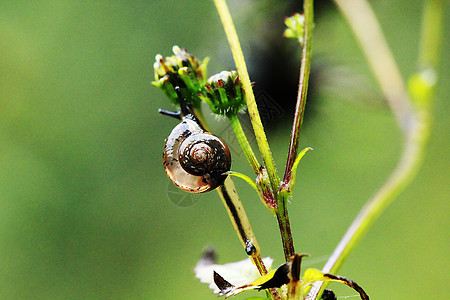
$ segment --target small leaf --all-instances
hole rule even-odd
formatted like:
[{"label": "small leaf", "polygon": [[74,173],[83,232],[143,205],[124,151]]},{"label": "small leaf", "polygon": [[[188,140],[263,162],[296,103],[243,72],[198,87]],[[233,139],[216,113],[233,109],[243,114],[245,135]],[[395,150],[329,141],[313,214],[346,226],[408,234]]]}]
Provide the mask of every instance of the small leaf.
[{"label": "small leaf", "polygon": [[365,300],[369,300],[369,297],[363,289],[355,282],[347,278],[342,276],[326,273],[323,275],[327,278],[329,278],[329,280],[339,282],[347,285],[352,288],[360,294],[361,299]]},{"label": "small leaf", "polygon": [[224,290],[221,290],[220,295],[225,295],[226,298],[236,295],[245,291],[252,290],[258,290],[276,288],[278,288],[290,282],[290,276],[291,262],[287,262],[279,267],[277,270],[272,271],[267,274],[260,277],[249,284],[246,284],[238,287],[232,286],[230,289],[225,282],[225,285],[221,280],[218,285],[224,286]]},{"label": "small leaf", "polygon": [[[255,183],[251,178],[244,174],[238,172],[230,171],[229,171],[224,173],[225,174],[237,177],[242,179],[246,181],[257,193],[259,197],[263,202],[265,206],[266,205],[267,206],[263,199],[264,199],[260,191]],[[270,207],[267,208],[271,209]]]},{"label": "small leaf", "polygon": [[291,172],[291,176],[290,181],[284,184],[280,187],[280,193],[285,193],[287,199],[292,194],[294,186],[295,186],[296,176],[297,169],[300,161],[306,153],[307,151],[312,150],[314,149],[310,147],[307,147],[300,152],[294,162]]},{"label": "small leaf", "polygon": [[[253,281],[260,277],[259,273],[250,258],[241,261],[220,265],[215,263],[214,259],[209,259],[201,258],[194,269],[195,276],[200,280],[200,282],[208,284],[210,289],[216,294],[220,292],[220,290],[216,285],[214,281],[214,272],[218,273],[221,277],[234,286],[241,286]],[[273,262],[273,258],[267,257],[262,259],[267,268],[270,268]]]},{"label": "small leaf", "polygon": [[219,275],[215,275],[215,282],[217,276],[217,281],[216,283],[220,290],[219,296],[225,295],[225,298],[239,294],[245,291],[254,290],[258,290],[274,288],[278,288],[290,281],[289,277],[290,267],[290,262],[282,265],[276,270],[272,271],[267,274],[260,277],[249,284],[242,285],[237,287],[232,285]]},{"label": "small leaf", "polygon": [[290,280],[288,275],[290,271],[289,265],[287,264],[283,264],[283,265],[278,268],[278,269],[267,274],[263,276],[251,283],[251,285],[258,285],[260,290],[262,289],[277,288],[281,287],[282,285],[287,284]]},{"label": "small leaf", "polygon": [[215,283],[220,290],[220,293],[221,295],[226,294],[231,291],[233,290],[234,286],[230,283],[227,281],[215,271],[214,272],[214,277],[213,275],[214,281]]},{"label": "small leaf", "polygon": [[303,276],[302,281],[305,286],[312,283],[316,281],[328,281],[330,280],[323,275],[325,274],[320,271],[319,270],[310,268],[306,270]]},{"label": "small leaf", "polygon": [[316,269],[307,269],[304,274],[302,281],[302,285],[303,285],[305,289],[305,294],[309,289],[311,284],[316,281],[330,281],[339,282],[347,285],[352,288],[360,294],[361,299],[365,300],[369,300],[369,296],[365,292],[357,283],[345,277],[322,272]]},{"label": "small leaf", "polygon": [[251,178],[244,174],[238,172],[230,171],[229,171],[224,173],[225,174],[233,176],[238,177],[246,181],[251,187],[255,189],[258,194],[259,194],[259,191],[255,183]]}]

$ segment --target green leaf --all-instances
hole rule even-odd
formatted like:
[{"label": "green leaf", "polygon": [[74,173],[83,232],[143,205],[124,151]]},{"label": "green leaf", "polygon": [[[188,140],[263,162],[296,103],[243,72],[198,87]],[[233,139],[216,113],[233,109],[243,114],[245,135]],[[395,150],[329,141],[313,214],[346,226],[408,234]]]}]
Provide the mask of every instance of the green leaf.
[{"label": "green leaf", "polygon": [[319,270],[310,268],[311,269],[307,269],[304,274],[302,280],[302,284],[306,286],[307,285],[312,283],[316,281],[330,281],[330,279],[325,277],[324,275],[325,274],[320,271]]},{"label": "green leaf", "polygon": [[361,299],[365,300],[369,300],[369,296],[365,292],[357,283],[345,277],[328,273],[324,273],[316,269],[307,269],[304,274],[302,281],[302,284],[304,288],[304,292],[307,293],[310,288],[312,283],[316,281],[332,281],[342,283],[350,287],[356,291],[360,294]]},{"label": "green leaf", "polygon": [[301,151],[294,162],[291,173],[291,177],[289,182],[284,186],[281,188],[280,193],[284,193],[286,194],[285,198],[288,198],[292,194],[294,186],[295,186],[296,174],[299,163],[302,158],[306,153],[307,151],[312,150],[314,149],[310,147],[307,147]]},{"label": "green leaf", "polygon": [[226,174],[240,178],[246,181],[251,187],[255,189],[255,190],[261,198],[260,192],[254,181],[251,178],[244,174],[237,172],[232,171],[228,171],[228,172],[223,173]]}]

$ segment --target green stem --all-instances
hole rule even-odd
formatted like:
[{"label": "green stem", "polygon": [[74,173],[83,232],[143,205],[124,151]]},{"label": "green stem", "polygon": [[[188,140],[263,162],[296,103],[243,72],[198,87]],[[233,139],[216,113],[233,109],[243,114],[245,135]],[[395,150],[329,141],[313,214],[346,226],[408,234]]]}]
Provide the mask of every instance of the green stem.
[{"label": "green stem", "polygon": [[[242,82],[246,96],[247,105],[250,117],[261,154],[268,173],[273,193],[273,197],[277,200],[278,207],[276,211],[286,262],[295,253],[286,204],[286,198],[282,196],[278,197],[278,190],[280,187],[280,181],[262,124],[256,104],[242,52],[236,32],[227,6],[225,0],[214,0],[224,27],[230,46],[240,78]],[[310,67],[311,51],[311,39],[313,23],[313,0],[307,0],[304,5],[305,15],[305,45],[302,54],[302,67],[300,73],[299,100],[297,104],[295,118],[288,157],[288,164],[285,174],[285,178],[290,179],[291,175],[292,166],[295,161],[306,99]]]},{"label": "green stem", "polygon": [[422,69],[433,68],[438,66],[441,50],[444,10],[445,12],[445,0],[428,0],[425,4],[421,37],[422,35],[419,53],[419,67]]},{"label": "green stem", "polygon": [[[336,273],[350,253],[377,219],[394,200],[398,195],[412,180],[416,175],[421,165],[424,155],[430,131],[430,117],[429,113],[424,111],[420,114],[420,118],[411,133],[406,142],[402,157],[393,173],[385,183],[375,194],[362,209],[345,234],[322,270],[325,273]],[[325,288],[325,284],[321,283],[315,283],[311,289],[307,299],[316,299],[323,288]]]},{"label": "green stem", "polygon": [[291,182],[293,173],[293,168],[297,155],[298,147],[306,102],[311,62],[311,47],[314,22],[313,0],[304,0],[304,34],[303,38],[304,42],[301,54],[301,63],[297,101],[292,129],[287,161],[284,178],[277,194],[277,198],[278,208],[276,212],[277,218],[282,239],[285,257],[287,262],[295,253],[289,219],[286,205],[288,196],[292,194],[291,188],[295,185]]},{"label": "green stem", "polygon": [[273,191],[277,192],[280,181],[272,154],[269,147],[267,139],[257,107],[250,80],[239,41],[230,13],[225,0],[214,0],[215,4],[223,25],[237,69],[241,81],[244,89],[247,107],[256,138],[259,149],[265,165],[267,169]]},{"label": "green stem", "polygon": [[281,236],[284,253],[286,262],[287,260],[288,262],[295,253],[292,234],[291,231],[290,224],[287,207],[286,206],[286,201],[279,201],[278,207],[275,211],[278,223]]},{"label": "green stem", "polygon": [[[431,130],[432,108],[432,98],[435,85],[435,80],[427,81],[427,76],[422,76],[420,84],[426,86],[425,93],[415,94],[411,92],[410,96],[414,103],[418,103],[409,119],[414,121],[405,129],[405,146],[400,160],[395,170],[388,179],[363,208],[348,230],[324,267],[323,272],[336,273],[349,254],[375,221],[394,200],[402,190],[406,188],[418,173],[425,155],[427,145]],[[419,62],[422,68],[435,70],[439,59],[439,45],[442,38],[442,25],[444,6],[444,0],[429,0],[426,4],[423,23]],[[317,299],[326,285],[319,282],[314,284],[306,299]],[[430,48],[429,44],[434,45]],[[397,115],[406,115],[402,113]]]},{"label": "green stem", "polygon": [[260,249],[247,216],[243,207],[242,203],[239,199],[233,182],[229,176],[222,185],[217,190],[226,208],[233,225],[246,252],[252,259],[262,276],[268,272],[267,271],[260,256]]},{"label": "green stem", "polygon": [[[229,176],[217,190],[218,193],[226,209],[230,219],[247,254],[252,260],[261,275],[267,274],[267,270],[260,255],[260,248],[257,241],[242,203],[240,200],[233,182]],[[198,118],[203,128],[207,129],[208,127],[201,110],[195,110],[196,117]],[[274,299],[278,299],[275,296]]]},{"label": "green stem", "polygon": [[244,152],[245,155],[256,175],[258,175],[260,172],[261,165],[259,163],[247,139],[243,130],[237,114],[229,114],[228,117],[239,143]]},{"label": "green stem", "polygon": [[370,67],[385,97],[403,132],[406,132],[414,114],[413,109],[408,96],[403,79],[395,60],[386,40],[376,16],[367,0],[334,0],[343,15],[349,24],[362,50],[366,57]]},{"label": "green stem", "polygon": [[312,35],[314,23],[313,0],[304,0],[304,34],[303,38],[304,42],[301,54],[301,65],[299,79],[299,84],[298,93],[293,125],[291,132],[291,136],[283,184],[288,184],[291,179],[293,165],[297,156],[298,147],[303,119],[305,109],[311,64],[311,53]]},{"label": "green stem", "polygon": [[244,176],[238,176],[249,182],[256,190],[260,198],[263,203],[269,210],[273,212],[278,205],[275,201],[274,198],[269,177],[268,178],[267,170],[259,164],[253,151],[246,137],[239,120],[237,114],[232,114],[227,116],[228,117],[235,133],[241,146],[246,156],[256,175],[256,185],[252,182],[250,182]]}]

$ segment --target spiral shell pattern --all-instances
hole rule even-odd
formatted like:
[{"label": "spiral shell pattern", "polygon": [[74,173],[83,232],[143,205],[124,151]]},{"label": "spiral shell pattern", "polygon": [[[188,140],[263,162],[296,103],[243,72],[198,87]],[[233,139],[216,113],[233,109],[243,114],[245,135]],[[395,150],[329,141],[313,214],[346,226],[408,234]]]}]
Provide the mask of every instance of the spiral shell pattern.
[{"label": "spiral shell pattern", "polygon": [[223,183],[227,176],[222,173],[229,171],[231,166],[231,155],[228,147],[222,139],[208,132],[206,132],[194,121],[188,118],[183,118],[181,122],[173,129],[166,141],[164,149],[163,158],[164,167],[167,174],[173,183],[183,190],[194,193],[203,193],[214,189]]}]

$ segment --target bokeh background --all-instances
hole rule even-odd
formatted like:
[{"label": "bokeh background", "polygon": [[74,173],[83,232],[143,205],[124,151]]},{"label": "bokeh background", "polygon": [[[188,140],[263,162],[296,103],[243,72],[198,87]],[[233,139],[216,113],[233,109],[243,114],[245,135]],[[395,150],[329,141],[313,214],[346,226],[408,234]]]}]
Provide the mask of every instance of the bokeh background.
[{"label": "bokeh background", "polygon": [[[157,108],[173,108],[158,89],[152,86],[154,54],[170,55],[173,44],[184,47],[200,58],[210,56],[209,75],[234,67],[213,1],[68,1],[4,1],[0,2],[0,299],[216,299],[209,290],[193,276],[193,268],[205,246],[212,245],[217,249],[220,264],[246,258],[217,193],[213,192],[192,198],[194,204],[181,207],[172,199],[186,195],[177,194],[163,172],[161,157],[164,140],[175,125],[175,120],[158,115]],[[393,169],[401,151],[402,141],[395,121],[386,104],[348,27],[331,2],[317,1],[312,83],[301,147],[314,146],[301,163],[294,197],[289,206],[296,251],[311,254],[304,264],[320,269],[359,210]],[[421,299],[444,297],[450,293],[447,272],[449,266],[449,120],[449,37],[447,20],[435,107],[435,123],[424,165],[414,182],[383,215],[346,261],[340,273],[358,282],[375,299]],[[270,143],[278,166],[282,171],[286,158],[299,63],[297,43],[281,37],[283,17],[301,9],[300,4],[281,1],[230,1],[230,6],[249,64],[250,74],[264,102],[277,108],[277,113],[266,118]],[[371,1],[405,79],[415,71],[423,0],[379,1]],[[235,179],[264,256],[275,257],[275,266],[284,262],[276,221],[264,208],[249,186]],[[213,131],[224,136],[235,151],[233,169],[250,175],[251,171],[231,134],[227,122],[206,114]],[[339,296],[355,295],[349,288],[332,285]]]}]

